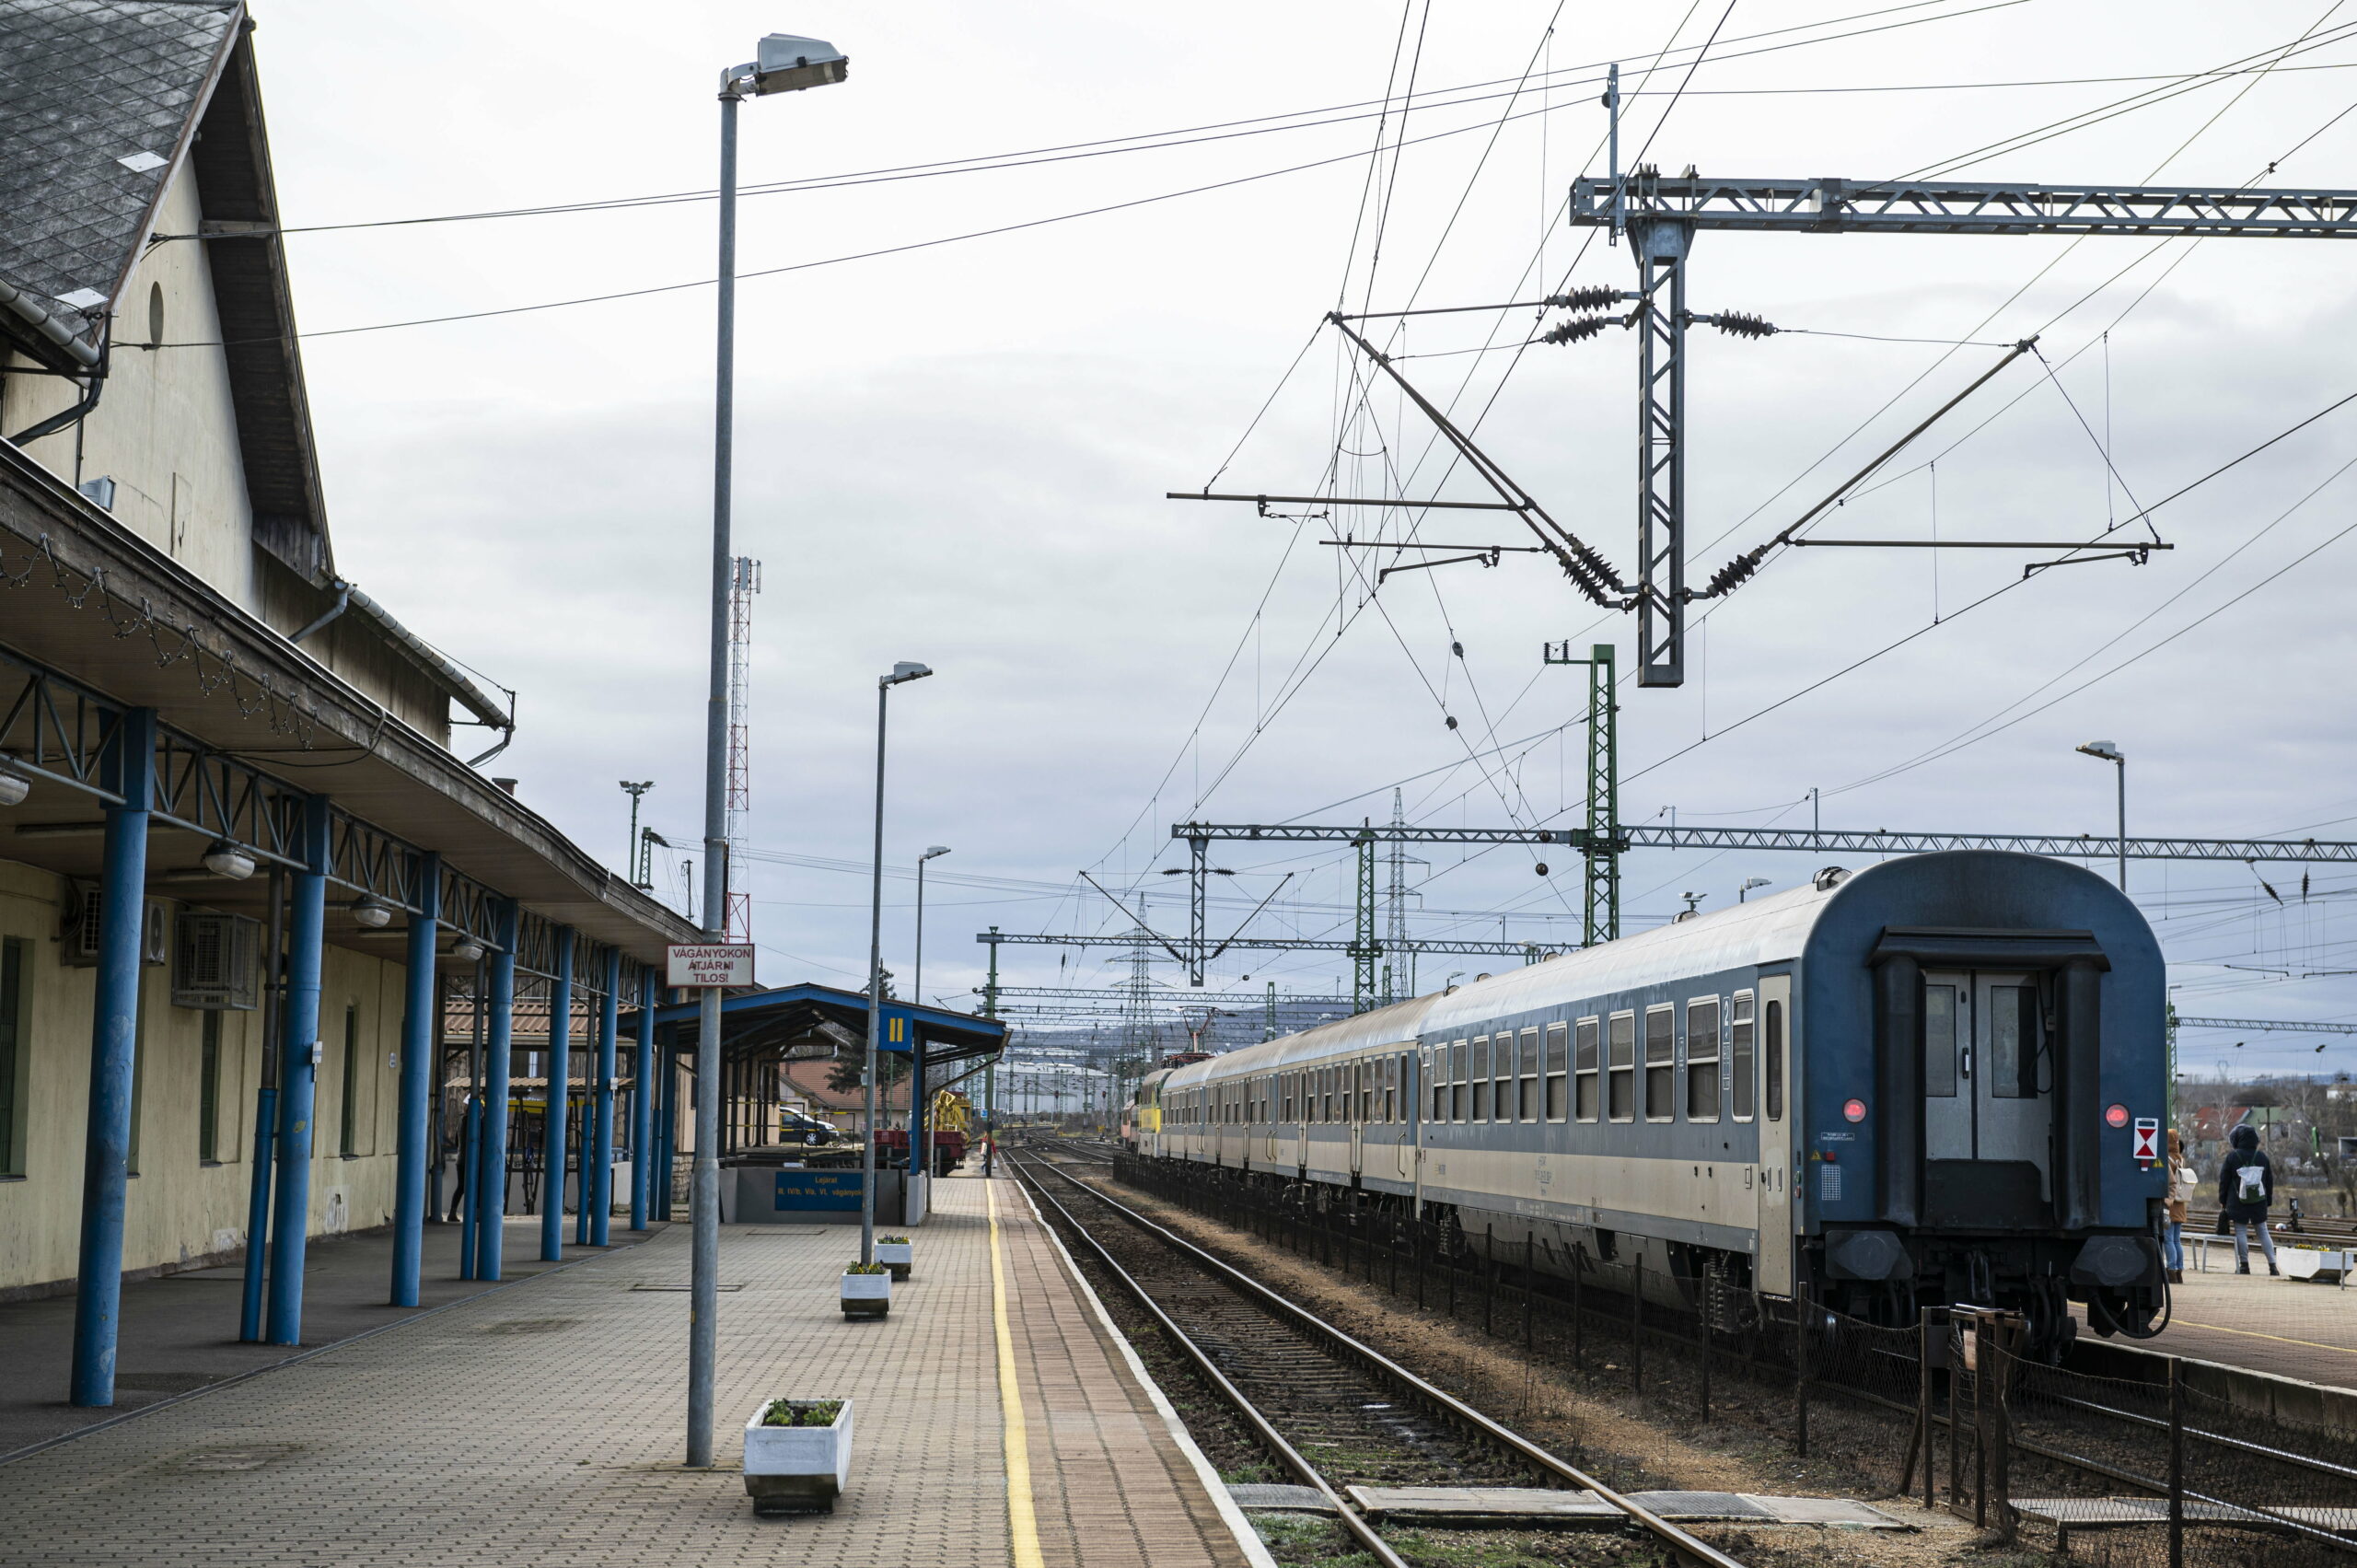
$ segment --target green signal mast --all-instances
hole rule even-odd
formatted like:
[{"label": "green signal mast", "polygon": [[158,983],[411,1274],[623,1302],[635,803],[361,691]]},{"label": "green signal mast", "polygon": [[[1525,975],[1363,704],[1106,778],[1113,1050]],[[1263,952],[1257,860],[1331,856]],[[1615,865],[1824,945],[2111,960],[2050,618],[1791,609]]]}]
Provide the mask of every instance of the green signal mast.
[{"label": "green signal mast", "polygon": [[1617,741],[1617,696],[1614,644],[1593,645],[1588,658],[1572,657],[1569,641],[1544,646],[1544,662],[1549,665],[1585,665],[1590,669],[1586,767],[1586,832],[1583,843],[1584,873],[1584,946],[1618,939],[1620,935],[1620,854],[1629,847],[1620,831],[1618,808]]}]

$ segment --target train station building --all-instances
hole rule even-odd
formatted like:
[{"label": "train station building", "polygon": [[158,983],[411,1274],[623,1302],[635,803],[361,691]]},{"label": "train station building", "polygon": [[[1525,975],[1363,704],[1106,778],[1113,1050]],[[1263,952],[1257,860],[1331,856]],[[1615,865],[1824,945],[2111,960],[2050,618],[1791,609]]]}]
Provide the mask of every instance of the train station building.
[{"label": "train station building", "polygon": [[[446,1095],[447,1051],[471,1051],[486,1078],[472,1150],[505,1166],[508,1047],[534,1045],[575,1088],[583,1168],[613,1172],[649,1132],[623,1013],[641,1014],[665,943],[692,939],[691,925],[574,844],[510,787],[479,771],[513,736],[514,709],[340,573],[304,382],[250,19],[242,5],[194,0],[8,0],[0,9],[7,100],[0,120],[0,1299],[75,1295],[74,1402],[112,1401],[121,1281],[250,1259],[249,1335],[287,1346],[301,1342],[307,1238],[391,1226],[390,1299],[415,1301],[423,1221],[452,1198],[450,1152],[470,1137]],[[496,1210],[474,1260],[497,1277]]]}]

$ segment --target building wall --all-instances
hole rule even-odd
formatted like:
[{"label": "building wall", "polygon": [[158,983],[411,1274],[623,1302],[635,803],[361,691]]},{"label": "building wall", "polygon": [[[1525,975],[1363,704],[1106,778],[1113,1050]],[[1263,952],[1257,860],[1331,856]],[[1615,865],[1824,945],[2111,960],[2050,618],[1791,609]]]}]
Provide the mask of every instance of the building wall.
[{"label": "building wall", "polygon": [[[203,1159],[199,1137],[205,1012],[170,1005],[168,964],[144,967],[136,1080],[136,1155],[127,1192],[124,1271],[168,1270],[235,1253],[244,1247],[250,1180],[255,1094],[261,1077],[261,1013],[221,1012],[215,1158]],[[25,940],[29,1005],[23,1176],[0,1178],[0,1297],[63,1286],[76,1273],[95,970],[64,964],[60,925],[70,893],[64,878],[18,864],[0,861],[0,936]],[[314,1236],[389,1224],[394,1202],[398,1050],[404,970],[397,962],[329,947],[325,955],[308,1231]],[[342,1152],[348,1059],[354,1118],[350,1156]]]},{"label": "building wall", "polygon": [[[77,425],[26,444],[26,452],[77,486],[106,476],[115,482],[111,516],[135,534],[171,556],[246,610],[285,633],[299,630],[333,603],[333,597],[257,552],[226,356],[216,348],[154,345],[218,343],[221,331],[204,246],[177,239],[145,250],[118,304],[104,393],[98,407]],[[447,747],[449,699],[440,687],[357,616],[345,616],[304,643],[305,651],[416,729]],[[80,389],[61,378],[18,371],[0,377],[0,433],[23,429],[75,401]],[[158,233],[193,234],[203,220],[193,176],[184,168],[167,190],[158,215]]]}]

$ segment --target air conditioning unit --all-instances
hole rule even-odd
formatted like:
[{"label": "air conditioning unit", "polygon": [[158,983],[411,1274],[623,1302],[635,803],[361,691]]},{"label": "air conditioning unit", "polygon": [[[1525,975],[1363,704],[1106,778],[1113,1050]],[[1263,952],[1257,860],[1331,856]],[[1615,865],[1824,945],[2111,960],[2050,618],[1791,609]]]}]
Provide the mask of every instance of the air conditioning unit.
[{"label": "air conditioning unit", "polygon": [[180,913],[176,923],[170,1000],[175,1006],[213,1010],[254,1010],[259,1005],[260,923],[244,916],[189,909]]},{"label": "air conditioning unit", "polygon": [[[97,886],[78,884],[62,932],[62,962],[72,967],[93,967],[99,962],[103,898]],[[164,900],[145,900],[140,936],[140,954],[143,964],[161,966],[170,961],[168,907]]]}]

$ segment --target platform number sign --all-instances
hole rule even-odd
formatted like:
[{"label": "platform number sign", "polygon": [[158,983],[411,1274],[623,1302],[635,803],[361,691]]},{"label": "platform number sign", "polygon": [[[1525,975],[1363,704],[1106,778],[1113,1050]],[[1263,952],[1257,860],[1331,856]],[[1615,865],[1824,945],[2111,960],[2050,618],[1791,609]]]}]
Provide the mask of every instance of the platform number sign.
[{"label": "platform number sign", "polygon": [[2141,1161],[2154,1161],[2158,1159],[2159,1122],[2155,1118],[2137,1118],[2134,1122],[2132,1157]]}]

